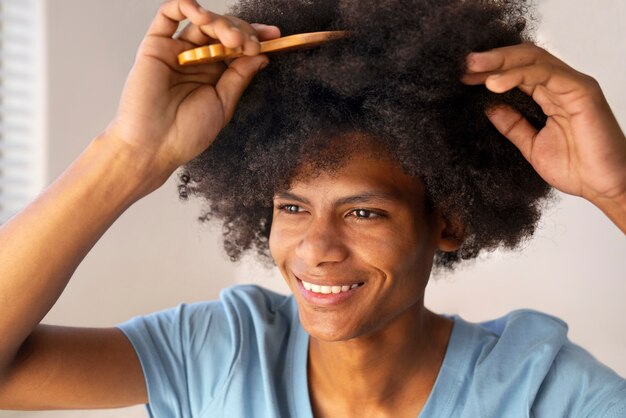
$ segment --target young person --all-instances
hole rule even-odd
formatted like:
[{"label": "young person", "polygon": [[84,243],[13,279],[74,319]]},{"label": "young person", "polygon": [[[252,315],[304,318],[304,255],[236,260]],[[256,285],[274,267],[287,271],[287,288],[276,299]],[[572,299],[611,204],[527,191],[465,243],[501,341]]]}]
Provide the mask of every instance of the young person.
[{"label": "young person", "polygon": [[[234,16],[220,16],[200,8],[194,0],[172,0],[163,4],[140,47],[114,120],[52,186],[0,230],[0,336],[0,407],[17,409],[102,408],[147,403],[152,416],[360,416],[429,417],[574,416],[615,417],[626,412],[626,382],[568,339],[562,321],[530,310],[517,312],[480,326],[430,312],[423,305],[424,290],[433,264],[447,269],[497,246],[514,247],[533,231],[551,187],[589,199],[626,233],[626,141],[597,83],[526,40],[523,2],[411,2],[341,2],[245,1],[234,7]],[[273,259],[294,295],[286,297],[249,285],[224,290],[219,301],[187,305],[133,320],[112,329],[79,329],[39,325],[90,248],[125,209],[157,188],[182,164],[180,196],[197,195],[209,199],[208,216],[224,221],[226,250],[233,259],[252,248]],[[316,49],[272,57],[259,55],[259,41],[299,32],[337,29],[351,31],[347,38]],[[216,41],[243,49],[246,56],[229,62],[180,68],[175,57],[184,50]],[[178,23],[186,18],[192,23],[174,38]]]}]

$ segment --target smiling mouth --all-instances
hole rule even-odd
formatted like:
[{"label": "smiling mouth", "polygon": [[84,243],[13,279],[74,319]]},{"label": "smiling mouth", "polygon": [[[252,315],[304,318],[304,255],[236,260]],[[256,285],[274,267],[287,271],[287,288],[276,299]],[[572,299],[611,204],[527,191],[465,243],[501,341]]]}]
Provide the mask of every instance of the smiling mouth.
[{"label": "smiling mouth", "polygon": [[337,294],[346,292],[364,285],[364,282],[355,283],[351,285],[333,286],[319,285],[307,282],[303,280],[299,279],[306,290],[314,293],[323,294]]}]

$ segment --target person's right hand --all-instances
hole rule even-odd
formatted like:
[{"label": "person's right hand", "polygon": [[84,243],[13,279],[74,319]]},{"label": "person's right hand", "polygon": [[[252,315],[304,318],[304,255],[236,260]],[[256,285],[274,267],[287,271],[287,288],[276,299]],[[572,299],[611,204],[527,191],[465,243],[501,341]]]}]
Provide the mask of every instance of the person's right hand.
[{"label": "person's right hand", "polygon": [[[44,326],[39,324],[55,303],[85,256],[117,218],[132,204],[161,185],[178,166],[190,160],[207,148],[232,116],[240,96],[255,74],[268,58],[259,54],[259,43],[252,36],[267,40],[280,36],[278,28],[260,25],[254,26],[231,17],[220,16],[201,9],[194,0],[172,0],[163,4],[140,47],[122,97],[117,115],[104,132],[92,141],[70,166],[33,203],[0,227],[0,404],[0,409],[69,409],[114,408],[148,402],[145,379],[138,359],[127,338],[116,328],[93,329]],[[246,55],[231,62],[182,67],[178,65],[177,56],[183,50],[217,41],[233,48],[242,46]],[[180,22],[186,18],[192,22],[177,38],[173,38]]]},{"label": "person's right hand", "polygon": [[[177,168],[203,152],[232,117],[238,100],[256,73],[270,62],[266,55],[258,55],[260,50],[259,41],[280,37],[278,27],[259,24],[250,24],[231,16],[222,16],[205,10],[194,0],[169,0],[161,6],[138,50],[135,63],[127,80],[117,114],[104,133],[107,139],[129,147],[141,162],[149,161],[152,173],[164,180]],[[185,50],[217,42],[231,48],[242,47],[246,56],[234,60],[227,65],[223,62],[195,65],[183,67],[178,64],[177,55]],[[181,21],[189,19],[189,24],[178,36],[174,36]]]}]

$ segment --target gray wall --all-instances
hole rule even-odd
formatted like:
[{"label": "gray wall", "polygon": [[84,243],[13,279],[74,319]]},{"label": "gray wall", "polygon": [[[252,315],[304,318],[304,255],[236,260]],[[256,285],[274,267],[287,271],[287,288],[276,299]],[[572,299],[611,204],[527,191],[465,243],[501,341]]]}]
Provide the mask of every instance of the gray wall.
[{"label": "gray wall", "polygon": [[[436,311],[460,314],[471,321],[492,318],[519,307],[534,308],[560,316],[570,324],[570,337],[620,373],[626,376],[626,319],[623,299],[626,293],[626,240],[597,209],[580,199],[565,197],[549,210],[535,239],[519,253],[496,253],[454,274],[439,278],[428,287],[427,304]],[[164,187],[127,211],[106,234],[81,265],[59,302],[46,318],[48,323],[88,326],[109,326],[137,315],[176,305],[181,302],[215,298],[221,288],[236,282],[254,282],[287,291],[276,273],[262,271],[252,263],[234,266],[227,262],[221,250],[217,231],[200,227],[196,221],[197,205],[179,203],[174,184],[171,179]],[[160,0],[55,0],[47,2],[49,78],[49,181],[57,176],[106,125],[114,114],[125,77],[132,63],[135,50]],[[626,17],[626,2],[607,1],[599,8],[584,0],[543,0],[540,9],[543,19],[540,32],[543,44],[576,68],[593,75],[599,80],[622,126],[626,126],[625,30],[621,24]],[[0,417],[126,418],[146,416],[142,406],[123,410],[62,412],[0,412]],[[212,9],[219,12],[225,10],[222,2],[215,2]]]}]

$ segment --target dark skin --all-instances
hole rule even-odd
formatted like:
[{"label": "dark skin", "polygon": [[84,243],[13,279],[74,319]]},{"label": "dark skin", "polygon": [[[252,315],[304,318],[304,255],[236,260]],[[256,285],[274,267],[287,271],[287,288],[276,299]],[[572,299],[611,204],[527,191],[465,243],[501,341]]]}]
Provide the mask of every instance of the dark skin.
[{"label": "dark skin", "polygon": [[[142,43],[126,85],[116,117],[69,168],[35,202],[0,228],[0,409],[106,408],[146,403],[147,394],[141,366],[130,343],[119,330],[51,327],[38,325],[61,294],[80,262],[115,220],[130,206],[161,186],[175,170],[207,149],[234,113],[240,95],[269,58],[258,54],[258,41],[281,36],[277,27],[248,23],[202,10],[194,0],[165,1]],[[277,222],[271,235],[287,237],[283,245],[271,246],[290,286],[298,284],[292,273],[302,271],[313,282],[324,276],[364,282],[350,303],[356,315],[341,307],[316,306],[297,297],[303,325],[311,336],[309,378],[312,406],[317,416],[350,416],[352,410],[379,416],[417,416],[432,389],[450,333],[450,323],[423,309],[423,296],[434,249],[454,248],[458,230],[441,219],[427,217],[420,199],[411,201],[406,192],[421,197],[419,183],[398,173],[392,160],[381,161],[377,169],[362,171],[363,155],[352,155],[327,195],[314,192],[329,179],[293,181],[291,191],[309,202],[296,202],[306,210],[293,216],[304,221]],[[619,228],[626,233],[626,140],[597,83],[536,46],[520,45],[469,55],[465,84],[483,84],[495,93],[517,88],[533,96],[548,116],[547,126],[537,133],[522,116],[507,108],[491,109],[490,119],[506,138],[514,143],[542,177],[559,190],[585,198],[604,211]],[[370,227],[349,228],[355,214],[366,214],[337,204],[345,196],[347,184],[368,188],[396,188],[395,200],[357,203],[389,206],[390,218],[377,226],[382,234],[394,231],[403,238],[385,240],[404,257],[385,251],[384,242],[364,242],[347,238],[367,235]],[[219,41],[232,48],[243,46],[246,55],[231,62],[180,68],[175,56],[184,49]],[[191,24],[175,39],[178,23],[188,18]],[[326,243],[319,254],[309,242]]]},{"label": "dark skin", "polygon": [[488,116],[496,128],[516,146],[537,172],[546,182],[562,192],[584,198],[599,208],[626,234],[626,139],[609,106],[597,81],[590,77],[575,70],[543,49],[531,44],[523,44],[480,53],[473,53],[467,58],[468,71],[461,80],[468,85],[484,84],[491,91],[499,93],[518,88],[533,98],[548,117],[545,127],[538,131],[521,115],[509,107],[498,107],[490,110]]},{"label": "dark skin", "polygon": [[[315,417],[417,416],[429,396],[445,353],[453,322],[428,311],[424,306],[424,291],[430,275],[435,250],[451,251],[457,249],[460,242],[439,214],[427,209],[422,181],[403,173],[398,163],[390,158],[375,158],[385,152],[365,140],[353,136],[351,143],[359,141],[358,152],[349,155],[338,170],[313,176],[300,175],[288,190],[276,195],[270,245],[272,256],[297,300],[301,324],[310,335],[308,372],[310,396]],[[341,294],[350,296],[334,302],[329,294],[320,302],[302,287],[302,281],[323,286],[361,285]]]}]

